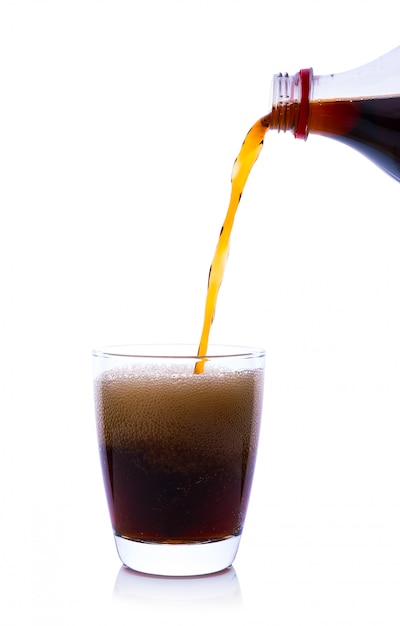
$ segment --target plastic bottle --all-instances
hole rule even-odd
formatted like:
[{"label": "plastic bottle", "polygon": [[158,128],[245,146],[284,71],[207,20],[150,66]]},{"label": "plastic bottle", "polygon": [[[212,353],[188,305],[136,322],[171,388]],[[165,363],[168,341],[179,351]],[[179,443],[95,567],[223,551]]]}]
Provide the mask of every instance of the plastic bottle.
[{"label": "plastic bottle", "polygon": [[291,131],[296,138],[306,140],[309,134],[319,134],[337,140],[357,150],[400,182],[400,46],[387,54],[364,66],[347,72],[319,76],[314,74],[312,69],[304,69],[293,75],[283,74],[274,74],[272,88],[272,109],[268,120],[270,128],[279,131]]}]

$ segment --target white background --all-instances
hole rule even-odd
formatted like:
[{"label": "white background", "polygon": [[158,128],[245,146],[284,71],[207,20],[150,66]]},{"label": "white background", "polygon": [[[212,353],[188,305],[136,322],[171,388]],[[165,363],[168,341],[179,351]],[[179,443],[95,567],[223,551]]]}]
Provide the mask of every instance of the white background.
[{"label": "white background", "polygon": [[257,471],[245,531],[233,572],[209,579],[186,581],[152,579],[123,573],[114,548],[97,457],[92,400],[91,348],[112,343],[154,341],[197,342],[200,335],[208,270],[227,205],[232,164],[248,128],[269,110],[271,75],[312,66],[318,75],[352,69],[400,45],[397,2],[378,1],[146,0],[0,1],[0,443],[0,616],[4,625],[158,624],[385,625],[400,624],[400,322],[400,187],[358,153],[329,140],[311,136],[305,144],[288,135],[269,133],[242,200],[232,238],[231,253],[211,336],[211,341],[263,345],[267,350],[265,408]]}]

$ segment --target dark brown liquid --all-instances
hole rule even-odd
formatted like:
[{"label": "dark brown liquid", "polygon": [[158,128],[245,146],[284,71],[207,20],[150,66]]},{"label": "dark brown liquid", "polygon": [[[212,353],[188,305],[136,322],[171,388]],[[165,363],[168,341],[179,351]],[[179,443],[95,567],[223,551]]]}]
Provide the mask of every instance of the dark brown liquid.
[{"label": "dark brown liquid", "polygon": [[262,370],[235,372],[205,372],[200,377],[191,372],[177,372],[106,374],[98,382],[96,389],[96,411],[103,475],[112,523],[116,535],[142,541],[169,542],[207,541],[240,534],[246,513],[254,469],[260,418],[263,379]]},{"label": "dark brown liquid", "polygon": [[197,456],[197,467],[185,472],[170,469],[166,471],[154,469],[149,461],[149,450],[144,446],[139,446],[133,449],[101,448],[100,453],[103,466],[112,479],[108,483],[113,525],[117,535],[137,540],[165,542],[182,541],[189,542],[223,538],[240,533],[242,526],[242,519],[248,498],[248,489],[243,482],[244,473],[235,460],[230,463],[221,459],[220,463],[213,465]]},{"label": "dark brown liquid", "polygon": [[309,133],[324,135],[337,140],[356,149],[397,180],[400,181],[400,96],[394,97],[370,98],[339,101],[328,100],[314,101],[310,103],[310,110]]}]

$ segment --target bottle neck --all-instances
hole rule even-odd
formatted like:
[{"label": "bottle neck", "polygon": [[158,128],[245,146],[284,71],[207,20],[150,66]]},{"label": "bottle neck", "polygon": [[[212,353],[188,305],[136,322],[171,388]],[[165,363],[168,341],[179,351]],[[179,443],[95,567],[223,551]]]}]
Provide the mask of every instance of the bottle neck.
[{"label": "bottle neck", "polygon": [[273,76],[272,89],[272,104],[269,119],[271,128],[282,132],[291,131],[297,139],[305,139],[313,130],[309,120],[310,106],[310,101],[320,101],[325,100],[336,101],[345,100],[350,101],[356,99],[390,97],[394,95],[400,98],[400,46],[372,62],[352,70],[336,74],[314,75],[311,68],[302,70],[291,76],[287,74],[277,74]]},{"label": "bottle neck", "polygon": [[310,102],[310,97],[313,81],[313,73],[311,68],[301,70],[297,73],[291,76],[281,73],[273,76],[272,92],[271,128],[282,132],[291,131],[296,138],[306,140],[308,133],[308,129]]}]

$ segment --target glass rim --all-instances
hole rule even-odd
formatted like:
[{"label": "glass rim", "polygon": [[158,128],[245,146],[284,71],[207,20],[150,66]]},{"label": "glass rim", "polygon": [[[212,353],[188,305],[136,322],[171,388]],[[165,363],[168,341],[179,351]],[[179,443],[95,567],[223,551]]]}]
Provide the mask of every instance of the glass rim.
[{"label": "glass rim", "polygon": [[147,359],[182,359],[193,360],[206,359],[208,360],[232,358],[261,358],[265,356],[265,349],[256,347],[227,344],[210,344],[205,355],[197,354],[198,348],[198,344],[179,343],[144,343],[140,344],[127,344],[113,345],[92,349],[92,357],[115,358],[125,358],[130,359],[134,358]]}]

